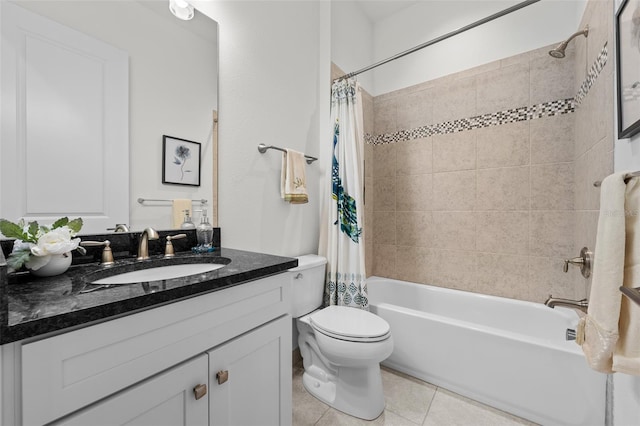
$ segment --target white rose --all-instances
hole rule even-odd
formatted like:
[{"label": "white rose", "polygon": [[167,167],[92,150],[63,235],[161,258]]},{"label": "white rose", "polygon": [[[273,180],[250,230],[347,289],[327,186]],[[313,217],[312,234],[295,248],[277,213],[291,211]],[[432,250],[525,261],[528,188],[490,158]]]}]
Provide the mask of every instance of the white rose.
[{"label": "white rose", "polygon": [[36,256],[45,256],[51,254],[62,254],[68,252],[77,248],[80,242],[80,238],[72,239],[71,240],[72,230],[65,226],[50,231],[39,238],[36,246],[31,248],[32,254]]}]

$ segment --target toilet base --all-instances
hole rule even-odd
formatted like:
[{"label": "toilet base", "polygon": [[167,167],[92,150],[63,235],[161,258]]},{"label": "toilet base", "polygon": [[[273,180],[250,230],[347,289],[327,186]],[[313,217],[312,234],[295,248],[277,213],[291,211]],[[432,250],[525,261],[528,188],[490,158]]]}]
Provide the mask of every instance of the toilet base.
[{"label": "toilet base", "polygon": [[313,368],[303,373],[303,385],[310,394],[332,407],[349,415],[367,420],[372,420],[378,417],[383,412],[385,405],[381,375],[379,363],[363,368],[337,368],[337,376],[329,378],[323,374],[314,374]]}]

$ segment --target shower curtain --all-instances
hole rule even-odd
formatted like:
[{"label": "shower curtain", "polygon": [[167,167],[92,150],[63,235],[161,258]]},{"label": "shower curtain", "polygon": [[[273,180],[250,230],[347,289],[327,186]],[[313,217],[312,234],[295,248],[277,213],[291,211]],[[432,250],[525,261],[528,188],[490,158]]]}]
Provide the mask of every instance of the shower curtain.
[{"label": "shower curtain", "polygon": [[332,129],[331,154],[332,164],[330,173],[327,177],[327,193],[324,198],[323,219],[321,223],[319,254],[328,258],[324,299],[325,305],[338,305],[356,307],[368,310],[368,300],[366,288],[365,253],[362,231],[364,210],[363,203],[363,117],[361,97],[358,84],[353,79],[336,81],[332,86],[331,109],[331,121]]}]

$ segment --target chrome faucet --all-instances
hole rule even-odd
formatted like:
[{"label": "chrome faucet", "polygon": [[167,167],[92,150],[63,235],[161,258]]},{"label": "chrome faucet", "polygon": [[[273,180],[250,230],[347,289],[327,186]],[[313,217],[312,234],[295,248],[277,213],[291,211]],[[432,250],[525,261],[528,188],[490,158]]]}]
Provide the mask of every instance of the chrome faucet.
[{"label": "chrome faucet", "polygon": [[137,260],[144,260],[149,259],[148,244],[148,240],[155,240],[159,239],[158,233],[152,227],[148,227],[141,233],[139,243]]},{"label": "chrome faucet", "polygon": [[550,294],[548,298],[544,303],[547,307],[553,308],[556,306],[562,306],[580,310],[586,313],[588,308],[588,299],[577,300],[573,300],[560,298],[553,298]]}]

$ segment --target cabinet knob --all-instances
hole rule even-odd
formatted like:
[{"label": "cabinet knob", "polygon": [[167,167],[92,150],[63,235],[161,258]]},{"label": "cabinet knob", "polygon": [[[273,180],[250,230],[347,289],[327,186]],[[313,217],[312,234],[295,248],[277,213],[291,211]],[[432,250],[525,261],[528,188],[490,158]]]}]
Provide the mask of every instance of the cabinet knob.
[{"label": "cabinet knob", "polygon": [[229,376],[229,374],[228,370],[222,370],[218,372],[217,371],[216,376],[219,386],[220,385],[224,383],[228,380]]},{"label": "cabinet knob", "polygon": [[198,400],[205,396],[207,393],[207,388],[206,384],[199,384],[194,387],[194,389],[195,399]]}]

